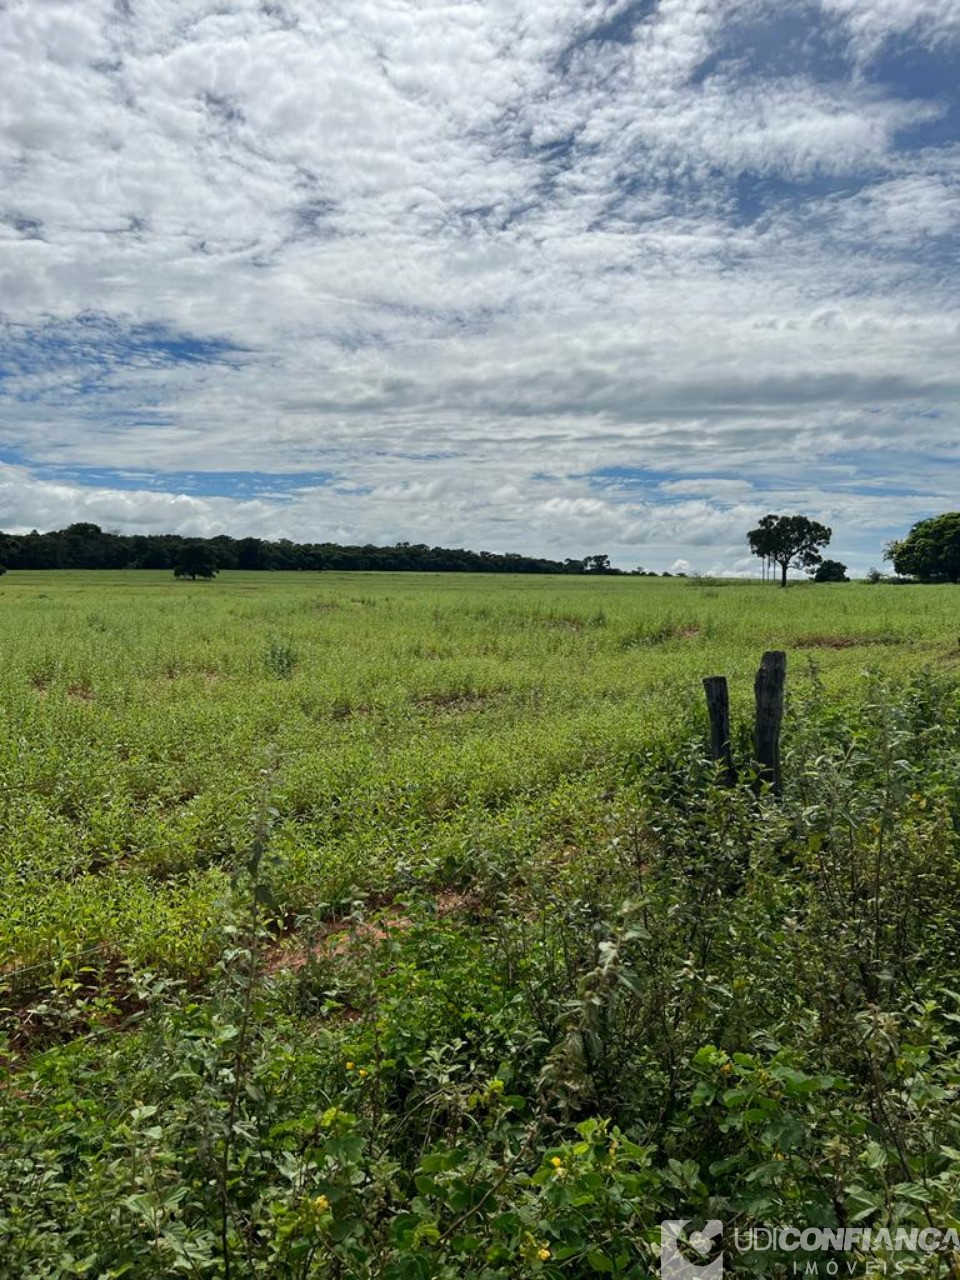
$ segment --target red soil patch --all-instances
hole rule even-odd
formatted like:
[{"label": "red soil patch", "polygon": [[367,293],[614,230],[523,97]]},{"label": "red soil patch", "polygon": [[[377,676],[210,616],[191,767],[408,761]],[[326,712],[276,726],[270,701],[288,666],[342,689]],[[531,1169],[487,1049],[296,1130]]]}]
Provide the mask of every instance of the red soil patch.
[{"label": "red soil patch", "polygon": [[[330,922],[321,929],[320,934],[311,944],[305,945],[302,940],[292,936],[279,943],[266,958],[263,966],[265,973],[274,974],[282,971],[297,972],[312,959],[347,956],[364,946],[377,945],[388,940],[392,934],[409,931],[415,923],[397,908],[388,905],[371,919],[357,922]],[[474,910],[477,904],[471,895],[451,890],[445,890],[436,896],[436,915],[440,918]]]},{"label": "red soil patch", "polygon": [[392,931],[410,929],[412,922],[398,912],[386,912],[371,920],[347,924],[331,922],[321,930],[320,936],[307,946],[297,939],[289,939],[282,943],[264,960],[264,971],[271,974],[283,971],[297,972],[310,961],[333,956],[346,956],[365,944],[378,944],[387,940]]}]

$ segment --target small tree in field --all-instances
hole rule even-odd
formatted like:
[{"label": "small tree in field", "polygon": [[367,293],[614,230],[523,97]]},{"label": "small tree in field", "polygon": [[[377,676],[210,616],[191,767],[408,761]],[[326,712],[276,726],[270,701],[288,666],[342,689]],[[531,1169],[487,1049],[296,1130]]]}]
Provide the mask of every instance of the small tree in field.
[{"label": "small tree in field", "polygon": [[849,582],[846,565],[836,560],[826,559],[819,564],[812,575],[813,581],[818,583],[827,582]]},{"label": "small tree in field", "polygon": [[788,569],[792,567],[810,569],[821,563],[819,548],[829,543],[832,533],[830,528],[802,515],[783,516],[768,514],[762,518],[758,527],[748,532],[747,538],[751,551],[760,558],[776,563],[781,571],[781,586],[786,587]]},{"label": "small tree in field", "polygon": [[211,552],[203,544],[195,543],[185,545],[179,552],[174,570],[175,578],[189,577],[192,581],[198,578],[211,579],[218,573],[216,562]]}]

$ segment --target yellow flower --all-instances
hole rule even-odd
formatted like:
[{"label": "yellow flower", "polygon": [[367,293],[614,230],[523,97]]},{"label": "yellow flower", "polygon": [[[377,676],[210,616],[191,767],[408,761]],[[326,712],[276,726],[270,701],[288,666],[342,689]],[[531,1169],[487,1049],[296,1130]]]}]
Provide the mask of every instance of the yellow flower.
[{"label": "yellow flower", "polygon": [[538,1252],[538,1256],[541,1261],[547,1261],[551,1256],[551,1252],[549,1248],[543,1245]]},{"label": "yellow flower", "polygon": [[561,1168],[563,1163],[561,1157],[553,1156],[550,1162],[554,1168]]},{"label": "yellow flower", "polygon": [[359,1077],[364,1077],[368,1075],[368,1070],[361,1068],[358,1072]]},{"label": "yellow flower", "polygon": [[351,1061],[347,1061],[345,1064],[346,1071],[352,1071],[355,1067],[355,1063]]},{"label": "yellow flower", "polygon": [[330,1203],[327,1196],[321,1194],[314,1199],[314,1207],[318,1213],[326,1213],[330,1207]]}]

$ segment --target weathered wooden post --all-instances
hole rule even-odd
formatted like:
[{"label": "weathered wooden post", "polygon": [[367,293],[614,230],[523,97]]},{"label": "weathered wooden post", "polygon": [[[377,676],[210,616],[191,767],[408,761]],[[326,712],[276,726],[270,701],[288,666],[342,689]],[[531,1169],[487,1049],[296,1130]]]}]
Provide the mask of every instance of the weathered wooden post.
[{"label": "weathered wooden post", "polygon": [[727,680],[722,676],[712,676],[703,679],[710,725],[711,745],[711,757],[716,762],[723,762],[722,778],[725,784],[729,786],[735,785],[737,776],[732,757],[730,738],[730,726],[729,703]]},{"label": "weathered wooden post", "polygon": [[786,654],[782,651],[769,651],[764,654],[755,681],[756,714],[754,742],[756,759],[760,767],[759,781],[770,783],[773,794],[780,796],[782,788],[780,753],[780,734],[784,704],[784,694],[786,675]]}]

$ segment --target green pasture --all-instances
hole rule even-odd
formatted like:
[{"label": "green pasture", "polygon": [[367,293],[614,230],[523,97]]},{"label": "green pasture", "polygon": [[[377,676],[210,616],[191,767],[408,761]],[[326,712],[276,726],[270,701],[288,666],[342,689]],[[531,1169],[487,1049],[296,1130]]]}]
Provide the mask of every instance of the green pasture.
[{"label": "green pasture", "polygon": [[[656,1274],[662,1220],[931,1228],[953,1233],[935,1253],[898,1257],[896,1274],[914,1280],[960,1274],[960,861],[960,588],[855,584],[791,586],[658,579],[226,573],[210,584],[151,573],[46,572],[0,578],[2,840],[0,889],[0,1280],[179,1280],[589,1280],[600,1273],[641,1280]],[[788,651],[783,795],[755,786],[749,771],[754,672],[767,648]],[[705,752],[704,675],[729,677],[739,786],[723,786]],[[730,1280],[791,1275],[798,1258],[727,1254]],[[852,1253],[816,1274],[851,1273]]]},{"label": "green pasture", "polygon": [[463,887],[482,858],[522,859],[536,849],[586,842],[641,752],[700,723],[701,677],[719,672],[730,676],[734,719],[746,731],[758,658],[767,647],[787,649],[791,694],[806,696],[816,687],[842,694],[867,671],[954,670],[960,658],[957,591],[950,587],[767,585],[637,578],[552,578],[361,574],[225,574],[213,583],[176,582],[166,573],[49,572],[11,573],[0,581],[2,841],[0,856],[0,964],[6,972],[70,959],[95,946],[116,960],[158,964],[184,976],[201,974],[217,952],[224,894],[264,804],[274,809],[268,850],[275,892],[284,915],[339,909],[357,897],[387,898],[410,884]]}]

